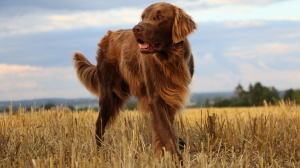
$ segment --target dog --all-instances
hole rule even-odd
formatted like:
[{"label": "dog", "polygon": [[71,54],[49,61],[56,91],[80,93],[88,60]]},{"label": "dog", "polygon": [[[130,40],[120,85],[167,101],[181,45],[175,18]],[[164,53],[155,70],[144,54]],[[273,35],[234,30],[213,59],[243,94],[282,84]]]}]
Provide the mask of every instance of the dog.
[{"label": "dog", "polygon": [[164,149],[176,155],[182,161],[182,156],[178,148],[178,143],[182,145],[184,143],[182,139],[177,137],[176,133],[172,125],[176,113],[184,108],[188,102],[189,98],[189,87],[194,71],[194,63],[190,45],[187,37],[197,28],[195,23],[190,16],[180,8],[168,3],[161,2],[155,3],[145,8],[141,16],[141,21],[131,29],[126,30],[110,31],[104,36],[98,45],[99,48],[96,55],[97,65],[91,64],[85,56],[79,52],[75,52],[73,58],[75,68],[79,79],[84,86],[93,94],[99,98],[99,115],[96,122],[96,143],[99,148],[103,140],[103,136],[107,125],[112,123],[131,95],[135,96],[138,101],[138,109],[150,114],[151,118],[151,126],[154,151],[158,155],[164,155]]}]

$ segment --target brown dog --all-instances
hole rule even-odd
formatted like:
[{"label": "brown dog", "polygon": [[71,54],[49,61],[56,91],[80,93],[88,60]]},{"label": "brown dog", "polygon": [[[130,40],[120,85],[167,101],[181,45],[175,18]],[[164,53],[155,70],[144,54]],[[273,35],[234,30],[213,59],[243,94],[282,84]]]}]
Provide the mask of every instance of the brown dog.
[{"label": "brown dog", "polygon": [[168,3],[155,3],[146,8],[142,15],[142,21],[131,30],[108,31],[108,33],[101,41],[98,45],[99,47],[96,58],[98,62],[96,66],[92,65],[81,53],[76,52],[74,56],[74,64],[79,79],[89,91],[99,97],[99,115],[96,124],[96,137],[97,147],[101,146],[101,142],[104,134],[106,125],[110,123],[115,119],[130,95],[135,96],[138,100],[138,105],[139,109],[150,113],[151,117],[153,144],[156,153],[159,155],[163,154],[163,146],[168,151],[182,159],[182,157],[178,150],[178,139],[172,125],[174,119],[174,115],[186,105],[189,95],[188,85],[190,84],[194,69],[193,58],[187,36],[196,29],[196,25],[191,18],[181,9]]}]

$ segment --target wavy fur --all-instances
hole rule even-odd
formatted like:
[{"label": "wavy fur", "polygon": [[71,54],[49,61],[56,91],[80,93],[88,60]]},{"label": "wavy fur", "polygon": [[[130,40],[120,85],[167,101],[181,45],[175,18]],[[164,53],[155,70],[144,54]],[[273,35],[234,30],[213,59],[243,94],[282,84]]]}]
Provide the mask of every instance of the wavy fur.
[{"label": "wavy fur", "polygon": [[75,52],[74,55],[73,59],[74,63],[74,66],[76,70],[77,76],[80,81],[90,92],[98,97],[99,97],[100,93],[99,81],[98,80],[97,73],[97,69],[95,65],[91,64],[85,56],[79,52]]},{"label": "wavy fur", "polygon": [[174,116],[178,112],[186,105],[189,95],[189,90],[188,85],[190,84],[194,71],[193,57],[187,36],[196,29],[196,25],[191,18],[181,9],[168,3],[156,3],[146,8],[142,15],[142,21],[135,26],[132,30],[126,30],[110,31],[103,37],[98,45],[98,49],[96,58],[97,62],[96,66],[90,63],[81,53],[77,52],[74,55],[74,65],[76,69],[78,78],[89,91],[99,97],[99,115],[96,122],[96,142],[98,147],[100,147],[106,127],[115,119],[131,95],[137,97],[139,110],[150,113],[151,117],[151,124],[153,140],[153,146],[157,155],[163,155],[164,148],[173,154],[177,154],[178,158],[183,160],[178,148],[185,142],[178,137],[173,127]]}]

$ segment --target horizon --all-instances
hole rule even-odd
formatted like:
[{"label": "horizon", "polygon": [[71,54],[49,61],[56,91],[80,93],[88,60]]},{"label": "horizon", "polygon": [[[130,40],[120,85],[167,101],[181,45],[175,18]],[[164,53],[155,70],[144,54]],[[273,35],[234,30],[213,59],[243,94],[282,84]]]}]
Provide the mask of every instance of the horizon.
[{"label": "horizon", "polygon": [[[71,98],[65,97],[41,97],[26,99],[7,100],[0,100],[1,103],[6,102],[16,102],[27,101],[44,100],[57,100],[61,99],[66,100],[70,100],[87,99],[97,99],[99,98],[93,95],[91,93],[90,96],[84,97],[69,97]],[[190,92],[190,97],[192,97],[194,95],[203,94],[201,95],[210,94],[234,94],[234,90],[230,91],[222,91],[204,92]],[[282,93],[283,93],[287,90],[277,90],[279,94]],[[130,97],[136,98],[132,95]],[[266,87],[270,87],[269,86],[266,86]],[[271,87],[273,87],[274,86],[270,86]],[[289,88],[292,89],[294,88]],[[298,90],[297,88],[296,90]],[[276,90],[276,87],[275,88]]]},{"label": "horizon", "polygon": [[[96,64],[95,57],[98,43],[108,30],[131,28],[140,21],[140,16],[144,8],[156,1],[147,1],[129,2],[125,4],[118,0],[108,2],[94,1],[85,1],[81,0],[57,2],[48,0],[41,2],[37,0],[29,0],[25,2],[20,0],[5,0],[0,2],[0,44],[0,101],[12,101],[36,99],[48,97],[56,97],[70,99],[74,98],[93,97],[80,83],[73,68],[72,55],[73,51],[79,51],[86,55],[90,62]],[[197,24],[198,28],[189,38],[195,63],[195,72],[190,89],[192,93],[232,92],[239,82],[247,91],[249,84],[259,82],[266,86],[274,87],[279,91],[284,91],[290,89],[300,89],[300,13],[298,9],[300,1],[290,0],[244,1],[231,0],[225,1],[215,0],[211,1],[199,0],[182,2],[178,0],[171,3],[181,8],[194,19]]]}]

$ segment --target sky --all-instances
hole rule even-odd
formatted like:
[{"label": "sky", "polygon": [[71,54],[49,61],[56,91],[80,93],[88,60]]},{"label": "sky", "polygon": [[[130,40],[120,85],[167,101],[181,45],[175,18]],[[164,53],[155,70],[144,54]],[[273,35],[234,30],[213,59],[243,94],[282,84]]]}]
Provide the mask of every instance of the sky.
[{"label": "sky", "polygon": [[[8,100],[9,101],[42,98],[84,98],[93,97],[79,82],[73,67],[72,56],[74,51],[81,51],[92,63],[96,63],[95,57],[98,43],[108,30],[130,29],[139,22],[143,9],[156,1],[150,0],[129,1],[113,0],[108,1],[96,0],[12,0],[0,0],[0,101]],[[197,24],[197,30],[189,36],[195,63],[195,72],[190,89],[192,93],[204,93],[209,92],[232,91],[240,83],[247,91],[249,84],[260,82],[265,86],[274,86],[277,90],[300,89],[300,0],[196,0],[178,1],[174,0],[169,2],[185,10]]]}]

